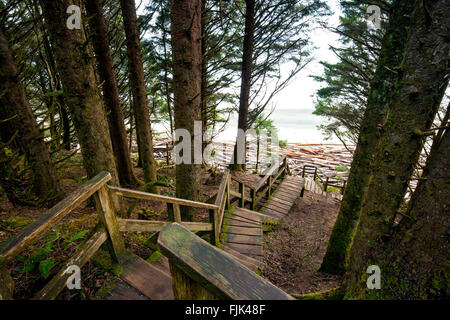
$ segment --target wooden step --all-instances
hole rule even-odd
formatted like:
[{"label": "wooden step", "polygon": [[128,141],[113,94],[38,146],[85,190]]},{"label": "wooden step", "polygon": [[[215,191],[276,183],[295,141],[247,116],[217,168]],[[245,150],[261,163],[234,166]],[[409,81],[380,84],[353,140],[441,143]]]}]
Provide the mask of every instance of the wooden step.
[{"label": "wooden step", "polygon": [[119,280],[113,285],[115,286],[113,291],[104,298],[104,300],[150,300],[149,298],[136,289],[131,286],[125,282],[121,280]]},{"label": "wooden step", "polygon": [[123,271],[120,278],[149,298],[153,300],[172,300],[174,299],[172,287],[172,281],[171,277],[143,259],[127,251],[124,263],[122,263]]},{"label": "wooden step", "polygon": [[227,253],[249,268],[250,270],[254,271],[257,269],[263,268],[265,265],[263,262],[252,258],[246,255],[244,255],[226,245],[224,245],[222,249]]}]

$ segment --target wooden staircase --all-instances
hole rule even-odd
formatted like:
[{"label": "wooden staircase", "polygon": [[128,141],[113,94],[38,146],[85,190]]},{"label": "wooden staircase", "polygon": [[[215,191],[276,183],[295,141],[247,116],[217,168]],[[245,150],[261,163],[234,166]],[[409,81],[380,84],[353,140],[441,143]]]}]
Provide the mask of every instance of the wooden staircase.
[{"label": "wooden staircase", "polygon": [[[108,249],[112,258],[119,263],[123,270],[114,290],[106,299],[111,300],[137,300],[156,299],[169,300],[174,298],[173,282],[167,257],[171,264],[175,264],[195,280],[212,284],[206,288],[217,297],[224,297],[234,299],[291,299],[293,298],[255,274],[255,270],[263,267],[262,236],[265,224],[275,223],[287,215],[293,203],[303,190],[304,180],[286,176],[290,172],[285,156],[280,165],[272,167],[261,179],[256,186],[249,186],[239,182],[239,193],[230,189],[231,176],[229,172],[225,173],[214,204],[193,201],[110,186],[106,183],[112,178],[108,172],[102,172],[90,180],[13,237],[0,245],[0,254],[7,263],[33,242],[41,237],[84,201],[93,195],[100,222],[90,237],[76,254],[67,260],[63,267],[38,293],[33,299],[55,299],[64,288],[71,274],[67,272],[71,266],[75,265],[81,268],[99,249],[108,240]],[[163,202],[173,214],[174,222],[125,219],[119,218],[120,206],[119,197],[124,197]],[[124,242],[121,232],[160,232],[158,242],[160,248],[167,258],[159,265],[153,265],[125,249]],[[185,206],[208,210],[210,217],[209,222],[189,222],[181,221],[180,206]],[[11,286],[0,282],[0,292],[12,297]],[[206,232],[210,234],[210,245],[192,232]],[[0,277],[13,283],[9,274],[0,267]],[[240,207],[232,209],[231,205],[237,199]],[[257,206],[262,206],[261,212],[253,211]],[[166,235],[161,239],[163,230],[166,230]],[[201,247],[203,251],[191,251]],[[211,273],[211,267],[217,268]]]}]

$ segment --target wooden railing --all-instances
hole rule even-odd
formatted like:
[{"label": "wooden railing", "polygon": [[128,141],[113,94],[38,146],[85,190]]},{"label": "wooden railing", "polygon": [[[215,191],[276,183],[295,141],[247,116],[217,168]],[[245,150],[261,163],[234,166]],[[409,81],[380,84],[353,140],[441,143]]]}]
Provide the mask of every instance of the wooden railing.
[{"label": "wooden railing", "polygon": [[214,220],[215,224],[214,223],[215,235],[215,244],[218,245],[220,240],[220,233],[221,233],[225,210],[230,207],[230,187],[231,175],[229,170],[227,169],[225,172],[220,185],[219,188],[216,199],[215,204],[219,209],[213,213],[218,216],[215,216]]},{"label": "wooden railing", "polygon": [[[182,273],[182,276],[173,276],[174,283],[173,287],[175,299],[218,299],[253,300],[291,300],[295,299],[240,263],[225,252],[216,248],[177,223],[173,223],[162,230],[158,238],[158,245],[162,253],[168,258],[171,265],[171,272]],[[196,282],[194,286],[191,279]]]},{"label": "wooden railing", "polygon": [[[277,165],[273,165],[265,170],[261,175],[262,177],[255,186],[253,186],[243,181],[236,177],[231,177],[231,179],[237,182],[239,187],[239,192],[234,191],[230,189],[230,194],[234,197],[239,198],[239,207],[244,207],[247,201],[250,203],[250,207],[253,211],[255,208],[257,203],[264,197],[268,198],[272,193],[272,189],[275,182],[279,179],[290,173],[286,155],[284,155],[280,160]],[[245,195],[247,187],[250,191],[250,199]]]},{"label": "wooden railing", "polygon": [[32,243],[43,236],[52,227],[59,222],[73,210],[90,197],[94,196],[98,214],[101,222],[96,228],[93,235],[87,240],[82,248],[71,258],[66,262],[60,272],[56,274],[33,299],[54,299],[65,286],[68,278],[71,274],[66,272],[69,266],[75,265],[81,268],[92,256],[108,238],[111,240],[111,253],[114,259],[118,260],[124,248],[123,241],[116,227],[117,223],[116,216],[113,210],[113,203],[118,199],[111,199],[106,184],[111,178],[110,174],[106,172],[102,172],[72,193],[45,213],[41,215],[39,219],[29,225],[14,236],[0,245],[0,255],[4,258],[3,263],[10,261],[19,254]]},{"label": "wooden railing", "polygon": [[[334,184],[330,183],[330,177],[328,176],[316,166],[308,165],[304,165],[303,168],[302,173],[302,177],[305,178],[306,174],[307,173],[311,174],[313,175],[313,179],[314,181],[319,180],[320,182],[323,186],[323,190],[326,192],[328,191],[328,187],[333,187],[337,188],[341,190],[341,194],[344,194],[344,192],[346,185],[347,181],[345,180],[344,180],[342,185]],[[307,171],[308,167],[309,168],[313,169],[313,172],[307,172]],[[318,174],[321,173],[326,178],[323,178]]]},{"label": "wooden railing", "polygon": [[[109,186],[108,189],[117,197],[121,196],[122,197],[161,202],[166,203],[169,215],[169,221],[154,221],[130,219],[119,219],[118,223],[120,231],[135,232],[135,231],[146,232],[158,232],[167,225],[174,221],[183,225],[192,232],[201,231],[211,231],[211,242],[215,244],[215,239],[218,231],[216,227],[220,224],[217,219],[219,218],[220,205],[212,204],[171,197],[117,187]],[[209,210],[210,222],[192,222],[182,221],[180,206]]]},{"label": "wooden railing", "polygon": [[[111,175],[107,172],[101,172],[72,193],[41,216],[13,237],[0,244],[0,294],[4,297],[12,297],[12,291],[5,295],[5,291],[11,291],[10,286],[12,279],[2,266],[11,260],[36,240],[43,237],[46,232],[89,198],[93,196],[100,221],[92,235],[78,252],[66,262],[60,272],[56,274],[33,299],[53,299],[64,289],[67,280],[71,274],[66,272],[70,266],[75,265],[81,268],[94,254],[108,238],[111,245],[107,247],[113,259],[118,262],[122,262],[125,251],[124,243],[121,231],[134,232],[138,231],[151,232],[159,232],[173,221],[154,221],[127,219],[119,219],[117,214],[120,207],[119,197],[123,197],[162,202],[166,203],[174,221],[178,222],[190,231],[205,231],[211,233],[211,243],[217,245],[216,241],[219,237],[225,209],[229,202],[229,172],[224,176],[216,202],[218,204],[211,204],[170,197],[127,189],[109,186],[106,183],[111,180]],[[181,220],[180,206],[184,206],[209,210],[210,222],[185,222]]]}]

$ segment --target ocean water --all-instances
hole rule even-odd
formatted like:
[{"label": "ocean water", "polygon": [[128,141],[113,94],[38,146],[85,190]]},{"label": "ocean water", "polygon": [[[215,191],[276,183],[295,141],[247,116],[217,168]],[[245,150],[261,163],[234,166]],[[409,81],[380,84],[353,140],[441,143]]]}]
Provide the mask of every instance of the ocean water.
[{"label": "ocean water", "polygon": [[[273,120],[274,124],[278,130],[278,135],[281,140],[286,140],[290,143],[341,143],[338,139],[334,137],[330,140],[325,140],[325,138],[321,131],[316,127],[324,122],[323,118],[312,114],[313,109],[308,109],[294,108],[286,109],[276,108],[269,118],[269,119]],[[227,129],[218,136],[217,140],[222,141],[234,141],[237,130],[237,114],[233,114],[230,119]]]}]

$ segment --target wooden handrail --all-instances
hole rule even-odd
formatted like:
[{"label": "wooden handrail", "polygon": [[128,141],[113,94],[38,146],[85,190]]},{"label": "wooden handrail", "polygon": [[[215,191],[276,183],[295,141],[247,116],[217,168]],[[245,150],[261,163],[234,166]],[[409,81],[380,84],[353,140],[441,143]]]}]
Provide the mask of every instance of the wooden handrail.
[{"label": "wooden handrail", "polygon": [[218,210],[219,208],[217,205],[200,202],[178,198],[170,197],[151,193],[139,191],[117,187],[111,186],[107,186],[110,190],[119,196],[125,197],[145,200],[156,201],[175,204],[197,208],[206,209]]},{"label": "wooden handrail", "polygon": [[271,176],[272,176],[279,171],[282,164],[285,164],[286,156],[284,154],[280,160],[279,159],[278,166],[272,166],[268,168],[268,169],[264,171],[264,177],[260,179],[255,187],[255,190],[258,192]]},{"label": "wooden handrail", "polygon": [[184,298],[191,299],[201,296],[210,298],[205,294],[201,294],[189,290],[185,290],[184,281],[189,282],[188,278],[192,279],[202,286],[195,290],[204,290],[218,298],[226,299],[247,300],[293,300],[294,298],[255,273],[221,250],[211,245],[182,226],[176,223],[172,223],[163,229],[160,233],[158,239],[158,245],[162,253],[169,258],[170,264],[175,266],[170,270],[179,270],[186,275],[183,277],[174,277],[174,294],[176,299],[179,294]]},{"label": "wooden handrail", "polygon": [[31,244],[30,243],[44,235],[44,233],[61,220],[74,209],[104,186],[111,179],[111,175],[107,172],[101,172],[82,186],[70,194],[70,195],[43,214],[35,221],[27,226],[16,235],[0,245],[0,254],[7,260],[9,260],[20,253],[23,249]]}]

